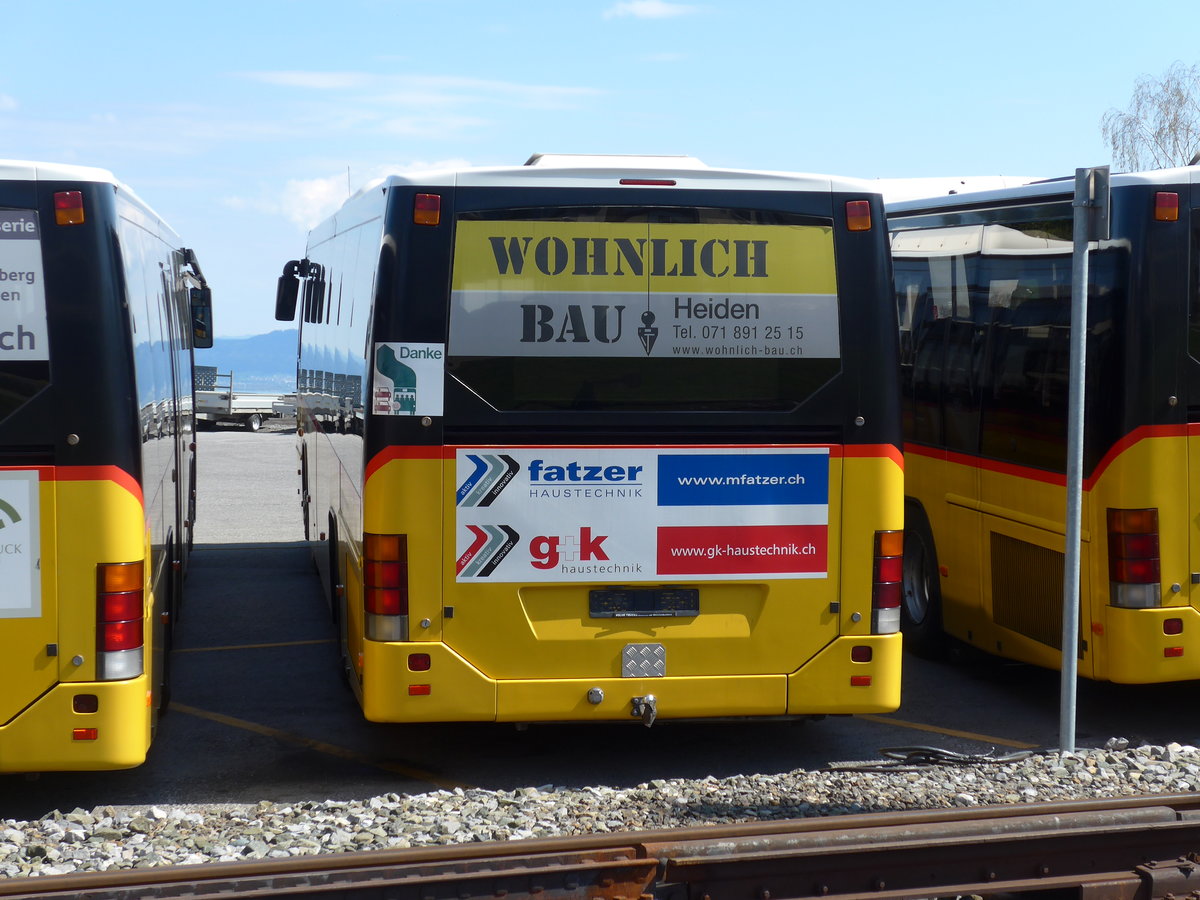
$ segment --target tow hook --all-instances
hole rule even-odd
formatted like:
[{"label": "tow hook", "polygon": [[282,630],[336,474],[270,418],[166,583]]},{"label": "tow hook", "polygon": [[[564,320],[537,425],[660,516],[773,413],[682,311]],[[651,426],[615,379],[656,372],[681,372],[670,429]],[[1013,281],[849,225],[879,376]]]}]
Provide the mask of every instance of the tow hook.
[{"label": "tow hook", "polygon": [[651,693],[644,696],[632,698],[631,716],[642,720],[642,724],[647,728],[651,727],[657,717],[657,697]]}]

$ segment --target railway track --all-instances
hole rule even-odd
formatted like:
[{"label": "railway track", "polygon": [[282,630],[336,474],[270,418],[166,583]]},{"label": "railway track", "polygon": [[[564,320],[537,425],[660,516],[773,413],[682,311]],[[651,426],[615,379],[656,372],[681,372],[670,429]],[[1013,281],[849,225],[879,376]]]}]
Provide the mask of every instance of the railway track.
[{"label": "railway track", "polygon": [[951,897],[1123,900],[1200,898],[1200,798],[1194,795],[1150,795],[1113,801],[1034,804],[1028,806],[886,813],[732,826],[454,846],[19,879],[0,882],[0,898],[71,898],[75,900],[140,900],[144,898],[222,897],[359,898],[363,900],[784,900],[788,898],[918,898]]}]

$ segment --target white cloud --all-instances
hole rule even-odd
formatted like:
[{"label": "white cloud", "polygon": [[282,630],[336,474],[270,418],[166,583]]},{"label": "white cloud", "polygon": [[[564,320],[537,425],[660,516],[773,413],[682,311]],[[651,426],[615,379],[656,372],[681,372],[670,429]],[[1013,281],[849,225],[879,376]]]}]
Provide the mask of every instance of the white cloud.
[{"label": "white cloud", "polygon": [[0,94],[0,112],[6,112],[15,111],[18,107],[18,103],[16,99],[8,95]]},{"label": "white cloud", "polygon": [[447,159],[432,162],[420,161],[370,167],[362,170],[353,169],[328,176],[309,179],[291,179],[286,182],[280,195],[274,198],[251,198],[239,196],[228,196],[221,199],[221,204],[227,208],[242,211],[250,210],[264,214],[282,216],[306,232],[338,209],[352,193],[364,185],[389,175],[401,175],[469,167],[471,163],[462,159]]},{"label": "white cloud", "polygon": [[350,194],[347,177],[344,173],[322,178],[289,180],[285,185],[279,209],[285,217],[307,230],[340,207]]},{"label": "white cloud", "polygon": [[690,14],[697,11],[697,7],[689,4],[666,2],[666,0],[623,0],[604,12],[604,18],[625,17],[632,17],[642,19],[661,19]]}]

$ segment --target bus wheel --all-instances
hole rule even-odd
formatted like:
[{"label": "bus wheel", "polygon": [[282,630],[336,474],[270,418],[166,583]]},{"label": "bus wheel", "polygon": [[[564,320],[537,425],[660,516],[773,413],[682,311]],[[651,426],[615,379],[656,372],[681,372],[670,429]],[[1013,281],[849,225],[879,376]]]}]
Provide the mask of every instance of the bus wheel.
[{"label": "bus wheel", "polygon": [[942,654],[945,648],[945,637],[942,627],[942,609],[939,573],[933,536],[924,511],[916,503],[906,506],[906,522],[903,560],[901,622],[906,647],[920,656],[935,657]]},{"label": "bus wheel", "polygon": [[262,416],[256,413],[248,416],[245,421],[246,429],[252,432],[256,432],[262,427]]}]

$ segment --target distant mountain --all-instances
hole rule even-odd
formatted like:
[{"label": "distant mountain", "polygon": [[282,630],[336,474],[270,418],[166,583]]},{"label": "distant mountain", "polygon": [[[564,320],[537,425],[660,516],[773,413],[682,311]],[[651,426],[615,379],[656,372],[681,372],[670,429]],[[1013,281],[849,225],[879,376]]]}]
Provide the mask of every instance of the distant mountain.
[{"label": "distant mountain", "polygon": [[213,348],[195,351],[195,365],[216,367],[220,374],[232,373],[235,390],[276,393],[289,393],[295,390],[297,330],[293,328],[248,337],[230,338],[215,338]]}]

